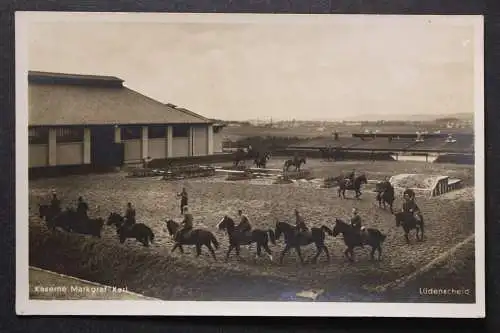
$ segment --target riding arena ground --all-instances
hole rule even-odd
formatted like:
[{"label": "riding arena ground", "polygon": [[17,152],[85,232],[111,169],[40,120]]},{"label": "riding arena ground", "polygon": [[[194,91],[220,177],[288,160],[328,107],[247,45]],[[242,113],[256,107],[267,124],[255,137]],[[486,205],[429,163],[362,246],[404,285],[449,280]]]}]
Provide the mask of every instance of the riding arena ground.
[{"label": "riding arena ground", "polygon": [[[320,188],[315,181],[298,181],[292,184],[274,184],[264,181],[226,181],[220,176],[205,178],[165,181],[157,177],[141,178],[127,178],[125,173],[68,176],[30,181],[30,230],[29,239],[30,265],[107,285],[126,285],[129,290],[151,297],[168,300],[243,300],[274,301],[282,299],[287,293],[304,290],[322,290],[331,300],[352,301],[388,301],[391,296],[393,301],[431,302],[452,301],[450,297],[426,297],[417,294],[421,288],[468,288],[473,292],[466,297],[452,298],[459,302],[474,302],[474,244],[470,237],[474,234],[474,166],[395,161],[355,161],[331,162],[310,158],[305,166],[319,179],[344,174],[354,169],[359,173],[365,173],[369,180],[378,180],[398,174],[409,173],[444,175],[463,180],[464,189],[436,197],[421,196],[416,199],[426,220],[425,240],[419,244],[412,235],[409,246],[405,241],[402,229],[396,227],[394,216],[376,205],[372,183],[364,186],[360,200],[353,199],[353,192],[347,192],[348,199],[339,199],[336,188]],[[244,210],[254,228],[272,229],[276,220],[293,222],[293,209],[298,208],[309,227],[325,225],[332,229],[335,218],[347,219],[353,207],[357,207],[365,226],[379,228],[386,236],[381,261],[370,261],[368,249],[357,248],[355,262],[350,264],[343,256],[345,247],[341,237],[326,236],[326,244],[332,257],[329,264],[323,254],[316,264],[301,265],[294,251],[285,256],[283,265],[278,264],[277,258],[284,245],[282,239],[272,246],[274,261],[265,256],[255,259],[255,246],[248,248],[242,247],[241,258],[233,256],[226,262],[224,257],[228,247],[227,235],[215,227],[225,214],[235,218],[238,209]],[[155,241],[148,249],[132,239],[119,243],[115,228],[104,226],[101,239],[58,231],[50,232],[37,216],[38,203],[47,203],[53,190],[57,192],[65,207],[81,196],[89,203],[91,217],[107,217],[111,211],[123,213],[127,202],[132,202],[137,210],[137,220],[151,227],[155,234]],[[169,253],[174,243],[165,228],[166,219],[181,220],[178,194],[183,186],[188,190],[189,206],[194,217],[196,228],[206,228],[215,234],[220,243],[215,263],[204,248],[202,256],[196,259],[194,247],[185,246],[185,253]],[[282,168],[283,158],[275,157],[268,162],[268,168]],[[314,244],[303,248],[302,254],[308,259],[315,253]],[[395,201],[395,209],[401,209],[400,197]]]}]

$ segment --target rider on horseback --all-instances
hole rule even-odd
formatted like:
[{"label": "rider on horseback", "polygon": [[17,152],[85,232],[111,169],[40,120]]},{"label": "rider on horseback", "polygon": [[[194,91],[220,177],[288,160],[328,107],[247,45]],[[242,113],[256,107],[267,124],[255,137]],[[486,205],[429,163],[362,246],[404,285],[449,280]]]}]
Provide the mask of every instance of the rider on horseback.
[{"label": "rider on horseback", "polygon": [[133,225],[136,221],[136,212],[135,210],[130,202],[128,202],[127,205],[127,209],[125,215],[125,224],[128,225]]},{"label": "rider on horseback", "polygon": [[241,209],[239,210],[238,211],[238,215],[240,218],[240,222],[236,228],[238,230],[243,233],[250,232],[252,228],[246,215],[243,214]]},{"label": "rider on horseback", "polygon": [[415,201],[415,192],[411,189],[406,189],[403,194],[404,201],[402,209],[402,211],[408,213],[413,214],[414,218],[418,221],[422,220],[421,216],[421,212],[418,206]]},{"label": "rider on horseback", "polygon": [[359,214],[358,215],[358,210],[355,208],[352,209],[351,225],[353,229],[361,235],[361,232],[363,228],[362,225],[362,220]]},{"label": "rider on horseback", "polygon": [[349,173],[345,180],[346,180],[346,186],[352,186],[354,184],[355,176],[355,171],[353,168],[352,172]]},{"label": "rider on horseback", "polygon": [[193,218],[192,214],[188,211],[188,206],[184,206],[184,218],[181,224],[181,228],[177,233],[175,236],[175,239],[181,239],[184,234],[192,230],[193,228]]},{"label": "rider on horseback", "polygon": [[308,231],[308,228],[305,223],[303,218],[300,215],[298,209],[295,209],[296,228],[296,231],[297,233],[304,232]]},{"label": "rider on horseback", "polygon": [[82,200],[84,199],[80,196],[78,199],[77,209],[76,211],[79,217],[83,219],[88,219],[88,210],[89,208],[87,203]]},{"label": "rider on horseback", "polygon": [[55,213],[59,213],[61,210],[61,202],[57,196],[56,192],[53,192],[52,195],[52,197],[50,205],[51,210]]}]

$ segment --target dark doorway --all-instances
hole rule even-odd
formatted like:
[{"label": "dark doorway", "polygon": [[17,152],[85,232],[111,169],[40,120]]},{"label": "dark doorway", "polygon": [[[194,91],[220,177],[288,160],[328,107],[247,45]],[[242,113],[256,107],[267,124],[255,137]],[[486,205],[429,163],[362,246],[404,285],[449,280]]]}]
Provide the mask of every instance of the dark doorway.
[{"label": "dark doorway", "polygon": [[91,152],[92,150],[91,161],[95,167],[118,167],[123,165],[124,155],[123,144],[114,142],[115,136],[115,131],[114,126],[99,126],[91,129]]}]

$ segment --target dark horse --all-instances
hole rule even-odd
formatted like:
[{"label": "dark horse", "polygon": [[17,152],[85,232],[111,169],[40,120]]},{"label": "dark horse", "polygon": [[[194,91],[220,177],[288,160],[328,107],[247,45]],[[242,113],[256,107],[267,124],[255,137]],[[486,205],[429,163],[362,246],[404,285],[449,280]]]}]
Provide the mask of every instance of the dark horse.
[{"label": "dark horse", "polygon": [[[402,226],[405,234],[405,238],[408,245],[410,243],[409,238],[409,234],[411,230],[416,230],[416,237],[417,241],[423,241],[424,233],[424,221],[422,216],[420,214],[420,221],[416,219],[412,212],[399,212],[395,214],[396,224],[397,228],[398,227]],[[420,232],[420,237],[418,236]]]},{"label": "dark horse", "polygon": [[395,194],[394,187],[388,182],[381,182],[376,184],[376,190],[377,194],[376,199],[379,205],[379,207],[384,207],[382,208],[386,209],[386,204],[389,205],[390,211],[392,215],[393,213],[393,204],[395,200]]},{"label": "dark horse", "polygon": [[177,232],[180,228],[180,224],[172,220],[167,220],[166,223],[168,232],[170,236],[174,237],[175,244],[171,250],[172,253],[179,247],[180,252],[184,254],[183,245],[195,245],[196,247],[197,257],[200,256],[202,246],[206,246],[209,250],[214,260],[216,260],[216,256],[212,243],[216,250],[219,248],[219,244],[216,238],[213,233],[207,230],[201,229],[192,229],[191,231],[187,232],[181,237],[179,238]]},{"label": "dark horse", "polygon": [[295,249],[299,257],[302,264],[305,264],[301,252],[300,247],[315,243],[317,250],[316,254],[311,261],[315,263],[321,252],[325,252],[328,261],[330,261],[330,255],[328,249],[324,243],[326,234],[333,235],[332,231],[328,227],[323,225],[319,228],[315,227],[306,232],[297,232],[295,227],[285,222],[280,222],[276,222],[275,232],[276,240],[280,238],[282,233],[284,235],[285,243],[285,247],[281,253],[279,261],[281,265],[283,261],[284,255],[289,252],[291,248]]},{"label": "dark horse", "polygon": [[276,245],[274,230],[270,229],[268,230],[254,229],[248,232],[242,232],[238,230],[233,219],[225,215],[217,225],[218,230],[226,230],[229,238],[229,248],[226,255],[226,260],[228,259],[232,250],[235,249],[238,258],[240,254],[240,245],[250,245],[256,242],[257,250],[256,258],[261,256],[261,248],[263,248],[267,253],[272,262],[272,253],[268,245],[269,239],[273,245]]},{"label": "dark horse", "polygon": [[338,190],[338,196],[344,199],[345,199],[345,194],[346,190],[350,190],[355,191],[355,198],[358,199],[362,193],[361,192],[361,185],[363,184],[367,184],[367,178],[365,174],[363,174],[357,177],[356,177],[352,183],[353,184],[348,184],[348,181],[343,176],[339,176],[333,179],[337,181],[339,187]]},{"label": "dark horse", "polygon": [[270,152],[266,152],[261,156],[259,155],[255,157],[254,164],[255,164],[257,168],[265,168],[268,160],[270,159],[271,155],[271,153]]},{"label": "dark horse", "polygon": [[69,208],[65,210],[59,211],[54,211],[50,206],[44,205],[40,205],[39,212],[40,218],[45,218],[47,225],[49,229],[54,230],[58,227],[65,231],[70,232],[74,231],[78,227],[76,225],[79,220],[76,210]]},{"label": "dark horse", "polygon": [[259,155],[258,154],[254,149],[250,149],[246,151],[242,148],[238,148],[234,156],[234,160],[233,163],[234,167],[238,167],[240,164],[240,162],[250,159],[255,158]]},{"label": "dark horse", "polygon": [[289,169],[292,165],[293,166],[295,167],[295,171],[300,171],[300,168],[302,164],[306,164],[306,159],[302,157],[302,158],[289,159],[285,161],[283,169],[285,171],[289,171]]},{"label": "dark horse", "polygon": [[40,219],[47,221],[49,221],[50,220],[61,212],[60,210],[55,210],[51,205],[43,204],[39,204],[38,210]]},{"label": "dark horse", "polygon": [[120,243],[124,243],[126,239],[130,238],[134,238],[138,241],[142,243],[147,248],[151,242],[152,244],[154,240],[154,235],[153,231],[149,227],[142,223],[137,223],[129,224],[125,223],[125,218],[117,213],[110,213],[106,225],[115,225],[117,229],[117,233],[119,237]]},{"label": "dark horse", "polygon": [[363,247],[367,245],[371,246],[371,259],[374,260],[375,251],[378,251],[378,260],[381,260],[382,249],[381,245],[386,238],[386,235],[382,234],[378,229],[372,228],[363,228],[359,231],[355,230],[352,226],[340,219],[336,219],[334,228],[333,229],[333,237],[343,233],[344,244],[348,247],[344,252],[345,257],[349,259],[352,263],[354,260],[354,247]]}]

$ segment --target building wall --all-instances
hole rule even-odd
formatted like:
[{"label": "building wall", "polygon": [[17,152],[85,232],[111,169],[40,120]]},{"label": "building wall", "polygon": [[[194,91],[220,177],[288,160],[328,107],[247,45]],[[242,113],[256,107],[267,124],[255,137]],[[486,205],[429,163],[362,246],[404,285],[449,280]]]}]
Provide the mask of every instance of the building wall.
[{"label": "building wall", "polygon": [[[220,140],[221,134],[216,134],[210,135],[211,130],[211,126],[202,125],[198,125],[191,128],[189,137],[172,137],[172,126],[167,126],[167,133],[164,138],[157,138],[149,139],[147,136],[147,130],[143,131],[141,139],[122,140],[119,127],[115,129],[115,142],[122,142],[124,146],[124,162],[138,162],[143,158],[148,156],[154,159],[159,159],[171,157],[201,156],[213,153],[212,149],[216,152],[222,151]],[[85,131],[85,139],[81,142],[57,142],[55,134],[55,130],[50,129],[49,138],[47,144],[29,144],[29,167],[37,167],[63,165],[74,165],[91,163],[91,135],[92,129],[87,128]],[[218,143],[213,147],[209,147],[209,143],[211,138]]]},{"label": "building wall", "polygon": [[172,140],[172,153],[171,157],[182,157],[189,156],[189,138],[181,137],[174,137]]},{"label": "building wall", "polygon": [[208,135],[207,126],[195,126],[197,127],[193,127],[193,140],[194,138],[193,147],[193,156],[203,156],[208,154],[208,144],[207,146]]},{"label": "building wall", "polygon": [[123,140],[124,148],[124,158],[125,162],[129,161],[133,161],[137,162],[141,160],[142,158],[142,143],[140,139],[137,139],[133,140]]},{"label": "building wall", "polygon": [[167,138],[163,139],[159,138],[154,138],[156,139],[149,139],[148,144],[148,155],[153,159],[163,159],[167,157]]},{"label": "building wall", "polygon": [[75,143],[57,143],[56,158],[56,165],[76,165],[83,164],[83,142],[77,142]]},{"label": "building wall", "polygon": [[47,166],[48,164],[48,144],[30,144],[29,147],[29,167],[40,167]]}]

